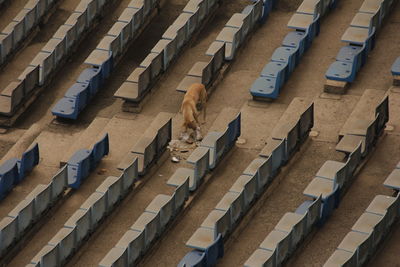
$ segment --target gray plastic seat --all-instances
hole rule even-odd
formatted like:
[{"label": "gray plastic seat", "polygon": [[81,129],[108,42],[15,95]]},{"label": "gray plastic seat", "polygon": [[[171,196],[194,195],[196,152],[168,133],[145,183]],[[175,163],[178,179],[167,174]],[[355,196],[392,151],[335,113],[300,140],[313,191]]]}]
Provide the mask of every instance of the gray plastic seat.
[{"label": "gray plastic seat", "polygon": [[388,231],[393,223],[398,218],[399,214],[400,198],[400,194],[397,194],[397,197],[393,197],[384,195],[377,195],[370,204],[367,208],[366,211],[367,212],[384,216],[385,215],[386,222],[385,223],[385,227],[386,231]]},{"label": "gray plastic seat", "polygon": [[394,169],[386,179],[383,184],[387,187],[396,190],[400,190],[400,169],[396,169],[398,168]]},{"label": "gray plastic seat", "polygon": [[161,53],[154,53],[152,52],[147,55],[147,56],[140,64],[139,66],[145,68],[151,67],[150,68],[150,82],[157,77],[161,72],[163,68],[163,54]]},{"label": "gray plastic seat", "polygon": [[90,213],[88,210],[78,209],[67,221],[64,225],[64,227],[74,229],[72,228],[76,228],[76,242],[78,245],[88,236],[91,231],[91,228]]},{"label": "gray plastic seat", "polygon": [[189,196],[189,176],[185,177],[183,175],[183,181],[182,179],[181,184],[177,184],[171,185],[176,187],[173,197],[175,198],[175,213],[177,213],[184,205]]},{"label": "gray plastic seat", "polygon": [[67,186],[67,181],[68,177],[67,172],[67,165],[66,165],[60,169],[53,177],[51,181],[52,193],[51,197],[53,202],[61,196]]},{"label": "gray plastic seat", "polygon": [[52,267],[56,267],[59,266],[58,263],[58,252],[56,247],[52,245],[45,245],[34,257],[30,263],[37,264],[40,266]]},{"label": "gray plastic seat", "polygon": [[8,247],[17,239],[18,235],[18,223],[17,218],[9,217],[4,217],[0,222],[0,255],[2,255],[6,252]]},{"label": "gray plastic seat", "polygon": [[290,233],[280,231],[272,230],[260,245],[260,248],[268,250],[272,252],[275,251],[276,260],[276,264],[279,265],[285,260],[288,255],[290,246]]},{"label": "gray plastic seat", "polygon": [[284,214],[284,215],[276,225],[275,230],[287,232],[287,233],[291,233],[290,246],[290,250],[293,251],[301,240],[304,239],[307,220],[307,218],[306,214],[303,215],[295,213],[289,212]]},{"label": "gray plastic seat", "polygon": [[175,214],[175,201],[174,196],[159,194],[152,201],[146,208],[145,211],[157,214],[159,213],[160,219],[160,226],[163,230],[166,226],[168,224]]},{"label": "gray plastic seat", "polygon": [[325,178],[315,177],[307,186],[303,192],[303,194],[310,197],[314,199],[318,198],[321,194],[323,200],[329,196],[330,195],[331,195],[334,190],[335,181],[330,180]]},{"label": "gray plastic seat", "polygon": [[318,171],[315,177],[319,177],[331,180],[332,181],[337,180],[335,181],[339,184],[340,188],[342,188],[346,182],[347,167],[346,163],[339,162],[337,161],[327,160],[321,167]]},{"label": "gray plastic seat", "polygon": [[106,195],[107,203],[107,212],[110,212],[116,203],[120,200],[122,191],[122,182],[123,180],[119,177],[108,176],[103,182],[95,191]]},{"label": "gray plastic seat", "polygon": [[200,228],[197,229],[186,243],[186,246],[192,248],[202,251],[205,251],[209,246],[213,244],[216,237],[216,233],[215,233],[214,229],[200,227]]},{"label": "gray plastic seat", "polygon": [[164,39],[160,39],[156,45],[155,45],[151,51],[151,52],[161,54],[162,52],[163,56],[163,70],[166,71],[170,64],[170,63],[175,56],[176,52],[176,40],[174,39],[170,40]]},{"label": "gray plastic seat", "polygon": [[341,243],[339,244],[337,248],[341,250],[348,251],[348,252],[357,254],[357,262],[358,266],[362,266],[366,261],[369,256],[373,251],[372,250],[372,234],[363,233],[352,231],[350,231],[343,239]]},{"label": "gray plastic seat", "polygon": [[209,149],[209,165],[211,170],[215,168],[219,161],[221,160],[226,148],[228,145],[227,129],[223,132],[209,132],[204,138],[200,144],[201,147],[205,147]]},{"label": "gray plastic seat", "polygon": [[46,185],[38,184],[25,199],[29,201],[33,201],[34,202],[34,206],[35,220],[40,218],[39,217],[45,210],[49,208],[51,204],[51,200],[52,190],[51,184]]},{"label": "gray plastic seat", "polygon": [[244,196],[243,192],[239,193],[233,192],[227,192],[215,207],[216,210],[228,211],[230,213],[231,223],[233,225],[238,221],[244,211],[243,209],[244,205],[243,203],[244,199],[243,200]]},{"label": "gray plastic seat", "polygon": [[131,230],[128,230],[121,238],[115,246],[115,247],[124,248],[128,248],[127,253],[128,251],[128,265],[132,265],[145,251],[145,245],[144,232],[135,231]]},{"label": "gray plastic seat", "polygon": [[113,24],[112,28],[108,31],[107,35],[108,35],[119,38],[120,39],[119,44],[120,42],[120,50],[122,51],[127,47],[127,43],[130,41],[131,37],[132,30],[131,28],[131,24],[124,22],[118,21]]},{"label": "gray plastic seat", "polygon": [[325,263],[322,267],[337,267],[335,266],[351,267],[356,266],[356,253],[353,253],[342,250],[336,249],[335,251]]},{"label": "gray plastic seat", "polygon": [[76,239],[76,231],[77,227],[71,228],[62,227],[57,233],[48,243],[49,244],[55,246],[57,246],[58,250],[59,260],[59,264],[63,264],[68,257],[77,249],[78,245]]},{"label": "gray plastic seat", "polygon": [[140,232],[144,232],[145,240],[145,244],[146,250],[158,235],[160,230],[160,213],[143,212],[141,215],[131,227],[131,230],[139,231]]},{"label": "gray plastic seat", "polygon": [[267,158],[259,158],[261,157],[254,159],[243,172],[244,175],[256,176],[257,180],[257,194],[259,195],[264,191],[264,187],[271,182],[273,178],[272,173],[272,159],[271,157]]},{"label": "gray plastic seat", "polygon": [[99,267],[123,267],[128,266],[128,257],[127,248],[113,247],[101,261],[99,264]]},{"label": "gray plastic seat", "polygon": [[230,219],[230,213],[227,211],[213,209],[206,218],[201,225],[201,227],[205,228],[209,228],[214,230],[216,234],[221,234],[223,238],[224,238],[231,229],[230,230],[231,224]]},{"label": "gray plastic seat", "polygon": [[235,182],[229,190],[229,192],[234,192],[239,194],[243,193],[243,205],[242,210],[244,211],[250,208],[250,204],[254,201],[257,195],[257,188],[258,190],[257,181],[257,176],[242,175],[237,178]]},{"label": "gray plastic seat", "polygon": [[369,234],[373,234],[373,243],[372,245],[375,249],[377,245],[380,241],[383,236],[384,232],[384,224],[385,220],[384,216],[379,215],[366,212],[364,212],[352,227],[351,230],[354,231]]},{"label": "gray plastic seat", "polygon": [[225,43],[223,42],[214,41],[209,47],[206,52],[207,57],[208,56],[212,56],[213,58],[213,75],[217,73],[220,69],[222,66],[224,62],[225,52]]},{"label": "gray plastic seat", "polygon": [[29,227],[35,219],[34,214],[34,201],[28,200],[22,200],[13,210],[9,212],[8,216],[12,217],[17,219],[18,229],[18,234],[23,234],[25,230]]},{"label": "gray plastic seat", "polygon": [[273,251],[257,248],[252,254],[245,263],[243,267],[257,267],[261,266],[266,267],[272,267],[276,266],[276,261],[275,250]]},{"label": "gray plastic seat", "polygon": [[97,192],[95,192],[89,196],[86,201],[82,204],[80,208],[89,211],[90,215],[91,229],[95,229],[100,221],[104,218],[107,211],[107,199],[105,194]]},{"label": "gray plastic seat", "polygon": [[121,39],[117,36],[115,36],[105,35],[102,39],[98,44],[96,48],[100,50],[103,50],[107,51],[112,52],[113,59],[115,59],[118,57],[121,52],[121,43],[120,45]]},{"label": "gray plastic seat", "polygon": [[53,59],[54,55],[53,53],[39,52],[36,56],[30,63],[29,65],[34,67],[39,66],[39,84],[42,85],[47,81],[47,77],[49,76],[52,71],[54,67],[54,61]]},{"label": "gray plastic seat", "polygon": [[264,147],[260,153],[260,156],[263,157],[267,158],[271,158],[271,170],[272,176],[274,176],[278,173],[280,168],[284,163],[286,159],[286,139],[283,140],[269,139],[266,146]]}]

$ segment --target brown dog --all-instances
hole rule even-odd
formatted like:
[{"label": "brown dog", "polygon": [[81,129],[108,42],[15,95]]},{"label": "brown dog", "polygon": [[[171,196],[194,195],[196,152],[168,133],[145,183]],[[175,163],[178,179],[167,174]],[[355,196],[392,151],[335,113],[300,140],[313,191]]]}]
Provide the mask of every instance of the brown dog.
[{"label": "brown dog", "polygon": [[190,86],[187,91],[184,97],[181,107],[181,111],[183,115],[184,123],[183,121],[182,129],[181,138],[188,142],[189,136],[188,129],[192,129],[196,134],[196,140],[202,140],[201,133],[200,124],[198,120],[198,116],[199,112],[197,109],[197,104],[200,103],[203,109],[203,119],[205,122],[206,114],[206,110],[205,106],[207,99],[207,93],[204,84],[195,83]]}]

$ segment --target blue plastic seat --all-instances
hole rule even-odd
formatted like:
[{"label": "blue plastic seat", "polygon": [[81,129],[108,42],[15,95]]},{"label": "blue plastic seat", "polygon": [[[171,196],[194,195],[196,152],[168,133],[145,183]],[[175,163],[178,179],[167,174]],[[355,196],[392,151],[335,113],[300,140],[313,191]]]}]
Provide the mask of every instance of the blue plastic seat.
[{"label": "blue plastic seat", "polygon": [[250,92],[253,97],[258,97],[265,98],[276,99],[278,98],[280,89],[279,82],[276,78],[260,77],[252,84],[252,85]]},{"label": "blue plastic seat", "polygon": [[93,146],[93,162],[94,164],[91,169],[94,169],[100,160],[106,155],[108,155],[109,151],[109,137],[107,132],[104,137]]},{"label": "blue plastic seat", "polygon": [[260,76],[263,77],[276,78],[280,88],[281,87],[282,87],[285,82],[286,77],[285,73],[287,72],[287,66],[286,64],[282,62],[278,62],[270,61],[270,62],[266,64],[261,72]]},{"label": "blue plastic seat", "polygon": [[228,124],[228,146],[226,147],[226,151],[228,151],[235,143],[235,142],[237,139],[241,134],[241,113],[237,113],[239,114]]},{"label": "blue plastic seat", "polygon": [[392,75],[400,75],[400,57],[398,57],[393,64],[391,68]]},{"label": "blue plastic seat", "polygon": [[321,218],[319,222],[319,225],[323,225],[327,220],[333,212],[333,210],[337,207],[338,207],[340,199],[339,200],[340,193],[338,184],[335,184],[335,188],[332,193],[323,200],[321,207]]},{"label": "blue plastic seat", "polygon": [[296,65],[298,64],[301,57],[304,54],[306,45],[306,36],[305,32],[297,31],[290,31],[285,37],[282,42],[282,46],[286,47],[290,47],[297,48],[296,61]]},{"label": "blue plastic seat", "polygon": [[330,66],[327,71],[325,75],[327,79],[339,81],[349,82],[353,82],[355,79],[356,74],[357,64],[356,62],[348,62],[334,61]]},{"label": "blue plastic seat", "polygon": [[358,71],[364,64],[364,57],[363,55],[365,50],[363,46],[348,45],[350,46],[346,46],[342,47],[336,57],[337,62],[338,61],[344,62],[355,63],[356,65],[356,71]]},{"label": "blue plastic seat", "polygon": [[76,152],[68,161],[68,183],[70,187],[77,189],[80,185],[83,180],[88,176],[91,169],[93,158],[92,150],[82,149]]},{"label": "blue plastic seat", "polygon": [[271,61],[286,63],[287,63],[288,67],[286,70],[286,79],[288,79],[288,78],[293,71],[296,65],[296,53],[297,49],[292,47],[278,47],[274,52],[271,58]]},{"label": "blue plastic seat", "polygon": [[186,254],[183,259],[179,262],[178,267],[206,267],[206,255],[204,252],[196,250],[193,250]]},{"label": "blue plastic seat", "polygon": [[18,180],[19,179],[17,161],[12,159],[7,161],[3,164],[0,167],[0,199],[3,199],[12,189]]},{"label": "blue plastic seat", "polygon": [[33,146],[33,147],[23,153],[21,159],[18,163],[19,167],[19,173],[20,179],[21,179],[36,166],[39,162],[39,147],[37,143]]},{"label": "blue plastic seat", "polygon": [[86,68],[80,75],[77,80],[78,83],[89,83],[90,96],[92,97],[97,94],[98,91],[101,86],[102,82],[102,78],[100,68]]},{"label": "blue plastic seat", "polygon": [[78,112],[81,112],[86,106],[89,102],[90,97],[89,84],[90,83],[75,83],[69,88],[65,94],[64,98],[73,98],[77,99],[76,103],[77,103]]},{"label": "blue plastic seat", "polygon": [[62,97],[56,104],[52,109],[52,114],[58,117],[76,120],[79,114],[79,98],[80,97],[76,98]]}]

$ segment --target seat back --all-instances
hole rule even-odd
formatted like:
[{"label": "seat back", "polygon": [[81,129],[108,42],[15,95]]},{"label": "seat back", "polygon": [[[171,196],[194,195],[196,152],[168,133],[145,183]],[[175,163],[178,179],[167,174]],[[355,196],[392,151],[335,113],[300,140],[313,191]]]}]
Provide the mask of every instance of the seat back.
[{"label": "seat back", "polygon": [[24,177],[26,173],[32,170],[39,162],[39,148],[38,143],[34,143],[36,144],[31,148],[23,153],[22,155],[20,168],[19,172],[20,178]]},{"label": "seat back", "polygon": [[15,183],[18,178],[18,168],[16,160],[14,163],[10,165],[7,169],[2,170],[0,173],[0,199],[4,198],[9,191],[13,188]]},{"label": "seat back", "polygon": [[290,158],[293,154],[297,147],[299,139],[299,129],[300,121],[297,121],[297,122],[291,129],[288,133],[287,135],[286,150],[286,160],[289,160]]},{"label": "seat back", "polygon": [[219,234],[218,235],[214,242],[208,248],[207,247],[205,252],[206,258],[206,266],[215,266],[219,258],[223,257],[224,253],[223,243],[222,236],[223,235]]},{"label": "seat back", "polygon": [[172,118],[171,118],[160,128],[159,129],[157,133],[157,156],[160,157],[162,153],[165,149],[170,141],[171,141],[172,135]]},{"label": "seat back", "polygon": [[312,204],[309,206],[307,214],[306,231],[307,232],[309,232],[313,226],[317,223],[318,223],[321,218],[321,214],[322,198],[320,195],[318,198],[314,200]]},{"label": "seat back", "polygon": [[335,182],[334,184],[334,189],[332,193],[328,196],[326,198],[323,202],[321,208],[321,217],[320,224],[323,225],[330,216],[335,208],[337,207],[339,199],[339,187]]},{"label": "seat back", "polygon": [[108,155],[109,151],[109,137],[107,132],[104,137],[93,146],[93,155],[94,163],[97,165],[100,160],[106,155]]},{"label": "seat back", "polygon": [[375,112],[375,116],[378,116],[378,120],[376,125],[377,129],[376,133],[379,135],[382,133],[385,127],[385,124],[388,122],[389,118],[389,99],[387,95],[377,107],[376,106]]},{"label": "seat back", "polygon": [[352,178],[355,171],[361,161],[361,149],[362,143],[360,142],[356,149],[350,154],[346,163],[347,169],[347,173],[346,175],[347,179],[351,179]]},{"label": "seat back", "polygon": [[235,119],[231,121],[228,125],[228,133],[229,147],[233,146],[236,140],[241,134],[241,113],[239,112]]},{"label": "seat back", "polygon": [[300,122],[299,124],[300,138],[303,142],[308,136],[309,131],[313,128],[314,122],[314,103],[311,103],[309,107],[300,115]]}]

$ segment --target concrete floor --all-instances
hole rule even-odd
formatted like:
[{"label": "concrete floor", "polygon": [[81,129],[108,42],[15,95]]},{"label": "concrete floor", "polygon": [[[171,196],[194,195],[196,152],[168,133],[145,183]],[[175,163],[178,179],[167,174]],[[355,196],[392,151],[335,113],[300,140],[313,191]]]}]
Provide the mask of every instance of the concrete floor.
[{"label": "concrete floor", "polygon": [[[203,129],[204,133],[210,128],[224,107],[240,108],[242,115],[242,137],[247,142],[234,148],[213,173],[212,179],[199,194],[197,199],[163,237],[141,264],[143,266],[175,266],[189,249],[184,244],[249,163],[258,155],[278,120],[295,97],[305,98],[315,102],[315,123],[314,130],[319,135],[310,139],[297,161],[292,163],[276,188],[243,230],[227,248],[224,258],[217,263],[222,266],[241,266],[286,212],[293,211],[304,199],[302,192],[322,164],[327,160],[340,160],[341,156],[334,148],[338,133],[365,89],[370,88],[387,91],[391,84],[390,67],[395,58],[400,55],[400,48],[395,40],[399,39],[400,5],[395,8],[378,35],[375,49],[345,96],[337,98],[323,95],[324,74],[342,45],[340,38],[363,1],[339,1],[339,6],[321,21],[321,31],[284,87],[278,100],[268,103],[253,102],[248,90],[288,31],[286,25],[299,1],[281,1],[266,23],[257,30],[233,63],[229,72],[210,97],[207,109],[207,121]],[[175,63],[157,83],[155,92],[139,115],[127,114],[121,111],[122,101],[111,97],[121,84],[146,56],[168,26],[180,13],[187,0],[166,0],[161,12],[131,47],[105,86],[73,125],[52,124],[51,108],[72,84],[84,67],[83,62],[130,1],[126,0],[115,0],[111,10],[80,46],[75,54],[63,68],[53,83],[17,122],[14,128],[0,136],[0,156],[4,156],[32,125],[37,125],[40,129],[33,139],[39,142],[41,151],[41,163],[0,205],[0,216],[4,216],[38,184],[49,181],[58,168],[60,161],[72,143],[78,142],[90,124],[100,118],[107,120],[95,130],[94,136],[99,137],[106,132],[110,133],[110,153],[85,183],[68,198],[11,262],[9,266],[24,266],[51,239],[64,223],[107,176],[115,174],[116,167],[147,126],[159,112],[170,112],[175,114],[173,121],[173,136],[177,139],[181,118],[178,112],[183,95],[174,90],[195,62],[201,59],[207,48],[233,13],[240,12],[248,2],[244,0],[231,2],[225,1],[192,45],[183,52]],[[399,93],[390,92],[391,118],[389,124],[395,128],[386,134],[326,225],[317,231],[310,242],[298,250],[291,262],[290,266],[322,266],[375,195],[392,193],[381,184],[400,159],[399,150],[400,144]],[[106,225],[99,230],[70,262],[69,266],[96,266],[157,194],[173,192],[165,183],[178,166],[168,160],[154,167],[154,172],[144,178],[144,185],[137,193],[131,194]],[[60,5],[49,21],[27,47],[23,49],[0,72],[0,87],[14,80],[73,10],[80,0],[60,0]],[[371,262],[370,266],[398,266],[399,237],[400,231],[395,230]],[[12,1],[11,5],[0,10],[0,26],[5,25],[24,5],[26,1]]]}]

